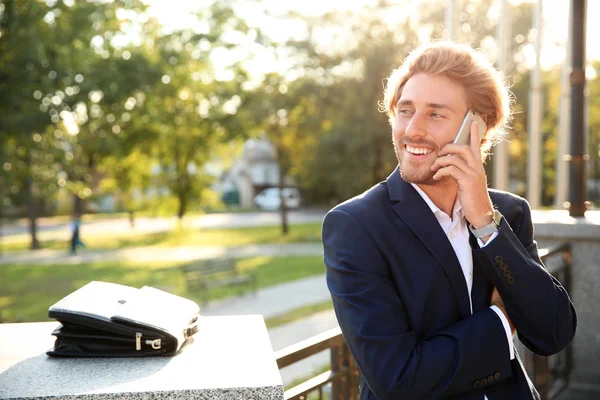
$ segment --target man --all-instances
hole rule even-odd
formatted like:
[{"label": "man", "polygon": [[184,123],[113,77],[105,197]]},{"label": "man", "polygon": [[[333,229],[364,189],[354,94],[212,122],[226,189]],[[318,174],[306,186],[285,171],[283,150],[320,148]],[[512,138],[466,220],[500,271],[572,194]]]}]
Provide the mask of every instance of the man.
[{"label": "man", "polygon": [[[327,279],[337,318],[347,343],[361,371],[360,399],[432,399],[540,399],[529,379],[512,344],[513,332],[534,353],[545,356],[559,352],[571,342],[576,328],[575,310],[564,288],[545,269],[538,255],[528,202],[507,192],[488,190],[483,161],[510,115],[509,94],[500,74],[482,54],[465,45],[438,43],[423,46],[413,52],[388,80],[383,107],[390,119],[398,167],[386,180],[359,196],[340,204],[328,213],[323,223],[323,240]],[[471,128],[470,145],[452,144],[465,115],[471,110],[481,116],[487,125],[481,141],[476,122]]]},{"label": "man", "polygon": [[81,220],[80,216],[77,212],[73,217],[73,221],[71,227],[71,237],[70,244],[71,254],[76,255],[77,247],[82,246],[80,247],[85,247],[84,243],[81,241],[80,234]]}]

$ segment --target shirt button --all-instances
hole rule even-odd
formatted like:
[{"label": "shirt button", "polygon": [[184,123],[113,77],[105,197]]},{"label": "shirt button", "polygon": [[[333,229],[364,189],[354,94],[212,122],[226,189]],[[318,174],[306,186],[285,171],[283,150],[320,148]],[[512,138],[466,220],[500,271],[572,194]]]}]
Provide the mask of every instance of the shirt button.
[{"label": "shirt button", "polygon": [[457,234],[453,231],[449,233],[451,234],[449,235],[451,239],[454,239],[456,235]]}]

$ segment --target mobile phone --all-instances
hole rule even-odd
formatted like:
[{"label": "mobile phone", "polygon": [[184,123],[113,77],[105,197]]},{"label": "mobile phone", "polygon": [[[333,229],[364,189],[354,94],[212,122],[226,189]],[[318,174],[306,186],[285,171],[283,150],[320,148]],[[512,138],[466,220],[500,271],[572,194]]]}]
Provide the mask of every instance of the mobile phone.
[{"label": "mobile phone", "polygon": [[453,143],[458,144],[469,144],[470,133],[470,129],[473,121],[477,123],[479,127],[479,138],[481,143],[487,127],[486,124],[480,116],[472,111],[473,110],[468,110],[464,118],[457,134],[453,142]]}]

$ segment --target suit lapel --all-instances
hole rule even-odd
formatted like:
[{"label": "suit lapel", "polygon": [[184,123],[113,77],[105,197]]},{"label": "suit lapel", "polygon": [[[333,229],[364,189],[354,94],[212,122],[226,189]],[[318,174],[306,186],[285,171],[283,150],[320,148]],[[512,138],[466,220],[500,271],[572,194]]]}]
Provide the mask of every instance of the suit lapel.
[{"label": "suit lapel", "polygon": [[437,260],[450,280],[456,296],[461,317],[465,318],[471,314],[467,287],[460,264],[448,239],[431,210],[422,198],[410,184],[401,179],[398,168],[396,168],[387,181],[390,200],[399,202],[392,208],[420,240]]}]

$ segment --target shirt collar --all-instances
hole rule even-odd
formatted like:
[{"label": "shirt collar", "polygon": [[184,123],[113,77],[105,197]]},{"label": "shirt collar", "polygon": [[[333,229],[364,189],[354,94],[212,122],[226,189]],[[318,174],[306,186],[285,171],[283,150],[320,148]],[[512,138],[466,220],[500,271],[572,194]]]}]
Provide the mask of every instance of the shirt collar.
[{"label": "shirt collar", "polygon": [[[417,192],[423,199],[436,217],[438,217],[440,213],[446,215],[428,196],[419,186],[413,183],[410,183]],[[462,218],[462,206],[457,195],[453,209],[453,215],[457,216],[458,218]]]}]

